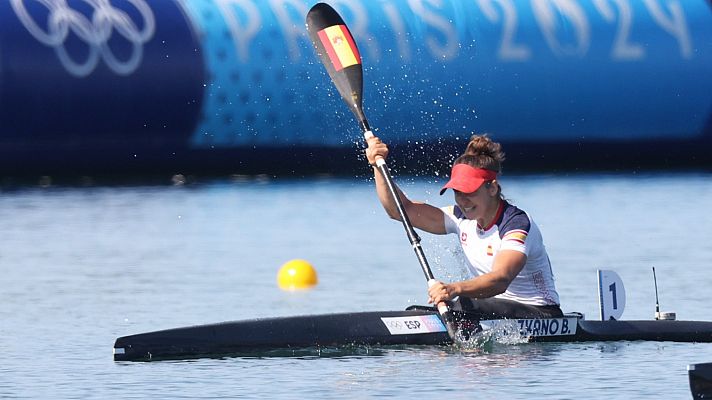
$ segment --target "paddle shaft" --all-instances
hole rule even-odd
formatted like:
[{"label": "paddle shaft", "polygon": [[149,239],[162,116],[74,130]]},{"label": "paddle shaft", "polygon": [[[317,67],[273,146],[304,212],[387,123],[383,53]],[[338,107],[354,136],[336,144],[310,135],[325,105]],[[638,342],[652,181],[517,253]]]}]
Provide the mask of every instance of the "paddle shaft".
[{"label": "paddle shaft", "polygon": [[[385,160],[379,156],[376,160],[376,166],[379,170],[384,178],[386,184],[397,209],[399,216],[408,238],[415,252],[427,281],[435,280],[433,275],[423,250],[420,244],[420,238],[415,231],[406,212],[397,189],[390,174],[389,168]],[[365,139],[367,140],[374,136],[372,132],[368,127],[368,122],[360,124],[366,128],[363,132]]]},{"label": "paddle shaft", "polygon": [[[420,238],[415,231],[405,211],[397,189],[391,177],[388,166],[383,158],[379,158],[376,163],[379,170],[383,176],[390,193],[395,203],[403,226],[410,242],[415,252],[421,267],[430,287],[436,281],[430,268],[420,242]],[[365,134],[372,135],[371,131],[367,131]]]},{"label": "paddle shaft", "polygon": [[[395,204],[403,226],[418,259],[422,270],[430,287],[437,282],[434,277],[424,252],[420,244],[420,238],[415,231],[406,212],[397,189],[390,174],[390,171],[385,160],[381,157],[377,157],[376,161],[376,165],[383,177],[393,200]],[[436,305],[441,316],[442,316],[449,334],[454,340],[456,333],[456,329],[452,320],[451,312],[448,306],[445,302],[441,302]],[[366,140],[374,136],[366,119],[358,121]]]}]

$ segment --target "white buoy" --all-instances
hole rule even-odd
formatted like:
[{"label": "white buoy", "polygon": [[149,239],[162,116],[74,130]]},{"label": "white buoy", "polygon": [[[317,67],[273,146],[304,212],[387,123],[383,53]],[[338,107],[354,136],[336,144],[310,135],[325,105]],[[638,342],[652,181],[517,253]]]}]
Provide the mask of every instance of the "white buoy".
[{"label": "white buoy", "polygon": [[674,312],[664,312],[656,311],[655,315],[655,319],[658,320],[675,320],[676,318],[676,313]]}]

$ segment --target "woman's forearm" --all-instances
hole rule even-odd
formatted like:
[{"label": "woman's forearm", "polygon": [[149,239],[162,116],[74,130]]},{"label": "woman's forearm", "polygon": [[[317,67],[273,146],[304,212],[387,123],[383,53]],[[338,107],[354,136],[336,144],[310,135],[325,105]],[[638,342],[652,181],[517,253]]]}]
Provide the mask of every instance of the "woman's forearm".
[{"label": "woman's forearm", "polygon": [[[386,180],[379,168],[374,167],[374,176],[378,198],[390,218],[397,220],[402,220],[396,204],[386,182]],[[405,208],[410,201],[394,183],[395,188],[402,202]]]},{"label": "woman's forearm", "polygon": [[488,298],[493,297],[505,292],[510,282],[506,277],[500,277],[490,273],[488,273],[469,280],[451,283],[453,287],[452,291],[454,295],[475,298]]}]

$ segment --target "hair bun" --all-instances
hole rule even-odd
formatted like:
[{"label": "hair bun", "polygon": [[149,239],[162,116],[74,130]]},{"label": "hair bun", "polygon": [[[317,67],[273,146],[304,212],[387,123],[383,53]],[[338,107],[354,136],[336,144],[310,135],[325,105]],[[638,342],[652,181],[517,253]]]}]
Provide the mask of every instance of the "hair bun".
[{"label": "hair bun", "polygon": [[457,159],[455,163],[465,163],[480,168],[492,170],[497,172],[501,172],[501,164],[505,159],[505,155],[500,144],[489,138],[486,134],[480,135],[474,134],[471,138],[463,154]]}]

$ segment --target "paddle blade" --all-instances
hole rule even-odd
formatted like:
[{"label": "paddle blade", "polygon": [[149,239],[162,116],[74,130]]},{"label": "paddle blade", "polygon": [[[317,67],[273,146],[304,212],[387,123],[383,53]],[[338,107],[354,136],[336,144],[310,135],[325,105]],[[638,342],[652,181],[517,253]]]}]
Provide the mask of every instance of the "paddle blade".
[{"label": "paddle blade", "polygon": [[360,53],[347,26],[339,14],[330,5],[323,3],[318,3],[309,10],[306,19],[306,23],[310,38],[318,55],[337,89],[349,108],[363,126],[366,120],[362,107],[363,75]]}]

